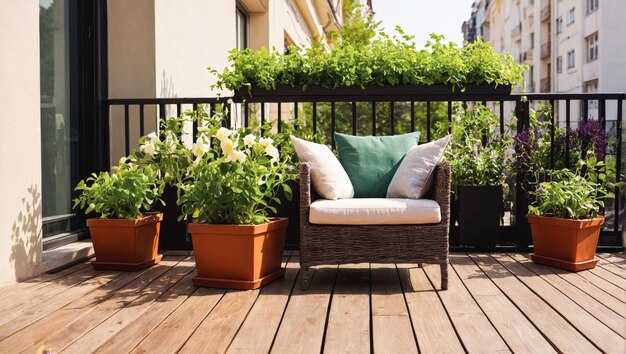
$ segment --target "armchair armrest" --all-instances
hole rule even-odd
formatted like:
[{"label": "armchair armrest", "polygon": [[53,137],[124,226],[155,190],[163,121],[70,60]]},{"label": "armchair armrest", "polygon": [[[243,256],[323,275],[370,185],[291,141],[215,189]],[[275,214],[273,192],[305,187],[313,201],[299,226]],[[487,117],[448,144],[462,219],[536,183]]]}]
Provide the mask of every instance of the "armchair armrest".
[{"label": "armchair armrest", "polygon": [[449,164],[444,162],[438,165],[437,166],[434,171],[434,177],[433,184],[431,188],[433,193],[434,200],[440,205],[442,223],[449,224],[450,212],[451,175],[451,168]]}]

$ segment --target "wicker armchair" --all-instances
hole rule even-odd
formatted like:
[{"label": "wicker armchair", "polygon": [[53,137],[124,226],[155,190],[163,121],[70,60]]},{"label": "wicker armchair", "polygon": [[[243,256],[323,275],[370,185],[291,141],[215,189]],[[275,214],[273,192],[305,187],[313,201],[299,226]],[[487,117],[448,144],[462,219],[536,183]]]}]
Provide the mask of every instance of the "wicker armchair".
[{"label": "wicker armchair", "polygon": [[343,225],[313,224],[309,223],[310,204],[319,197],[311,187],[310,164],[303,162],[300,166],[300,238],[300,253],[301,285],[303,289],[308,289],[310,277],[309,267],[319,265],[354,263],[368,262],[373,263],[416,263],[421,267],[422,263],[440,264],[441,270],[441,288],[445,290],[448,286],[449,223],[450,207],[450,187],[451,173],[449,164],[440,164],[435,168],[433,185],[425,198],[434,200],[439,204],[441,212],[441,221],[436,224],[402,225]]}]

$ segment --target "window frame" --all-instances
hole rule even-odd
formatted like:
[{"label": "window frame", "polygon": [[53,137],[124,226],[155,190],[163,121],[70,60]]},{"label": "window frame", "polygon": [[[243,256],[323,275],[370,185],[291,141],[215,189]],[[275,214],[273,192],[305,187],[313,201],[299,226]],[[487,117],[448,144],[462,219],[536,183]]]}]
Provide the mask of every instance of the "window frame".
[{"label": "window frame", "polygon": [[556,62],[556,69],[557,73],[562,73],[563,65],[563,58],[562,56],[558,56]]},{"label": "window frame", "polygon": [[567,69],[574,69],[575,67],[575,50],[570,50],[572,51],[568,51],[567,56]]},{"label": "window frame", "polygon": [[586,3],[586,14],[588,15],[598,10],[599,5],[599,1],[597,0],[587,0]]},{"label": "window frame", "polygon": [[573,7],[567,12],[566,19],[566,25],[569,26],[575,23],[575,7]]},{"label": "window frame", "polygon": [[599,52],[599,43],[598,45],[599,39],[598,32],[595,32],[585,38],[586,45],[587,61],[588,63],[593,61],[598,60]]},{"label": "window frame", "polygon": [[562,33],[563,29],[563,20],[562,16],[561,16],[556,19],[556,33],[557,35],[561,33]]},{"label": "window frame", "polygon": [[[249,47],[249,31],[250,33],[249,24],[249,15],[247,11],[238,3],[236,4],[235,21],[235,46],[238,50],[242,50]],[[242,17],[244,19],[243,24],[244,24],[243,29],[243,47],[240,48],[240,21]]]}]

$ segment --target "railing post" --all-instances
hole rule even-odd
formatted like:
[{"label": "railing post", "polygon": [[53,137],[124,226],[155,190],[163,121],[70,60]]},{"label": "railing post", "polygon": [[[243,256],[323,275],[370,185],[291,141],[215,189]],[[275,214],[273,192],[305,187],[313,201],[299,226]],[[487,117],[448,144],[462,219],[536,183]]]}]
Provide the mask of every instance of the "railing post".
[{"label": "railing post", "polygon": [[[529,200],[521,182],[525,176],[519,172],[516,177],[516,192],[515,201],[516,205],[515,212],[515,220],[517,239],[517,252],[528,252],[532,241],[529,224],[528,224],[526,216],[528,211]],[[517,132],[519,133],[523,131],[523,129],[529,126],[530,114],[530,106],[528,100],[523,101],[520,99],[516,100],[515,115],[517,118]]]}]

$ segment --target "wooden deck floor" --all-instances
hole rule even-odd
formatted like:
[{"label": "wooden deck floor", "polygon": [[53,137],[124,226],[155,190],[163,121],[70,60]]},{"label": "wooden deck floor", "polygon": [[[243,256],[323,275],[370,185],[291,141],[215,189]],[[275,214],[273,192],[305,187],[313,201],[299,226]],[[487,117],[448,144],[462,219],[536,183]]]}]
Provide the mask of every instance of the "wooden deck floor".
[{"label": "wooden deck floor", "polygon": [[622,254],[602,254],[599,266],[594,270],[572,273],[533,264],[525,255],[513,254],[471,255],[451,254],[450,286],[448,291],[437,291],[432,287],[439,284],[439,266],[391,265],[365,264],[317,268],[311,287],[306,293],[294,286],[298,271],[298,255],[289,253],[284,257],[288,267],[286,278],[257,291],[230,291],[193,287],[194,263],[191,257],[169,256],[160,264],[142,272],[131,273],[95,271],[86,263],[52,274],[0,289],[0,353],[32,353],[42,348],[65,353],[142,353],[274,352],[278,353],[317,352],[444,353],[452,352],[619,353],[626,353],[626,261]]}]

